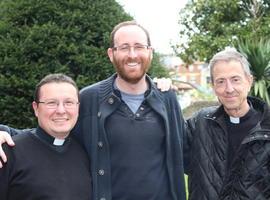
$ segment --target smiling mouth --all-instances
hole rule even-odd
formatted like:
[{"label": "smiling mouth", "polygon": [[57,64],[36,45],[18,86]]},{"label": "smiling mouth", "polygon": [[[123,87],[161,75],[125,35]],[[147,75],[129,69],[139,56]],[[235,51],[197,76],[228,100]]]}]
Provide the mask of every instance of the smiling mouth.
[{"label": "smiling mouth", "polygon": [[139,63],[135,62],[131,62],[126,64],[130,67],[134,67],[139,65]]},{"label": "smiling mouth", "polygon": [[52,121],[57,122],[64,122],[69,120],[65,118],[60,118],[62,119],[55,119]]},{"label": "smiling mouth", "polygon": [[230,97],[225,97],[225,100],[230,101],[235,101],[235,98],[237,97],[233,96],[228,96]]}]

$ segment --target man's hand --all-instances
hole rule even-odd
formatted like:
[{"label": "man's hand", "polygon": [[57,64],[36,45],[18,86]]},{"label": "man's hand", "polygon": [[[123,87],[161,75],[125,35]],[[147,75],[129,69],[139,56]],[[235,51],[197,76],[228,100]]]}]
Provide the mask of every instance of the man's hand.
[{"label": "man's hand", "polygon": [[174,85],[172,84],[172,80],[169,78],[156,78],[156,76],[153,80],[153,83],[154,81],[157,85],[157,88],[162,92],[167,91],[171,89],[175,90],[179,89]]},{"label": "man's hand", "polygon": [[3,143],[7,143],[10,146],[14,146],[15,144],[12,139],[10,135],[6,132],[4,131],[0,131],[0,156],[2,160],[4,162],[3,164],[0,159],[0,163],[0,168],[2,168],[4,163],[6,162],[7,162],[7,158],[5,152],[3,150],[2,145]]}]

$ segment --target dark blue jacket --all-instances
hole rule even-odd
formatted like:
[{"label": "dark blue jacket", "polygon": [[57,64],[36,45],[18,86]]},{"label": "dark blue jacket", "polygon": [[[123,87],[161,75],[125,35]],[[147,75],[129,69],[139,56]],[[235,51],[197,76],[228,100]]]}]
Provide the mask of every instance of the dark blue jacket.
[{"label": "dark blue jacket", "polygon": [[[107,117],[119,107],[121,99],[114,93],[113,87],[113,83],[116,77],[116,74],[109,78],[93,85],[83,88],[80,93],[80,112],[78,122],[73,132],[78,139],[84,146],[90,157],[93,186],[94,199],[99,200],[111,200],[111,189],[110,154],[109,146],[105,131],[105,122]],[[150,88],[149,92],[145,98],[149,104],[164,120],[166,132],[166,155],[170,186],[173,196],[173,200],[185,200],[185,189],[183,163],[183,154],[184,120],[174,91],[160,92],[149,78],[148,76],[147,78],[150,84]]]}]

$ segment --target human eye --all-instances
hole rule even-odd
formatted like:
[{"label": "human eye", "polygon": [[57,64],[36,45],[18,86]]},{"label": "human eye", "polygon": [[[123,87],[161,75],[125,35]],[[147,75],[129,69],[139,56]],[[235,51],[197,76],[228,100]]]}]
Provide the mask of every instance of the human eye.
[{"label": "human eye", "polygon": [[134,48],[140,50],[145,49],[145,46],[143,45],[135,45]]},{"label": "human eye", "polygon": [[50,108],[54,108],[57,107],[58,103],[56,100],[49,100],[45,102],[46,106]]},{"label": "human eye", "polygon": [[68,100],[64,102],[65,107],[69,107],[68,108],[72,107],[76,105],[76,102],[72,100]]},{"label": "human eye", "polygon": [[218,79],[215,81],[215,85],[220,86],[222,86],[224,84],[225,80],[223,79]]},{"label": "human eye", "polygon": [[135,50],[141,51],[146,49],[147,47],[147,45],[138,44],[134,46]]},{"label": "human eye", "polygon": [[130,47],[127,45],[123,45],[118,47],[119,50],[124,52],[129,51]]},{"label": "human eye", "polygon": [[241,82],[241,78],[239,77],[233,77],[232,80],[233,83],[237,83],[236,84]]}]

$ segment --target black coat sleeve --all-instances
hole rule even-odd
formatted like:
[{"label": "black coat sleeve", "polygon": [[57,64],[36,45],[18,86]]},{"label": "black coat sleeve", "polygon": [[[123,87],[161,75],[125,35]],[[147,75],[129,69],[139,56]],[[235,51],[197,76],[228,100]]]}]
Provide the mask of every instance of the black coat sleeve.
[{"label": "black coat sleeve", "polygon": [[2,168],[0,168],[0,199],[3,200],[8,200],[8,194],[9,188],[8,188],[11,183],[10,182],[12,179],[12,173],[14,166],[14,156],[12,152],[12,147],[10,147],[4,143],[3,148],[8,158],[9,159],[7,163],[6,162]]}]

